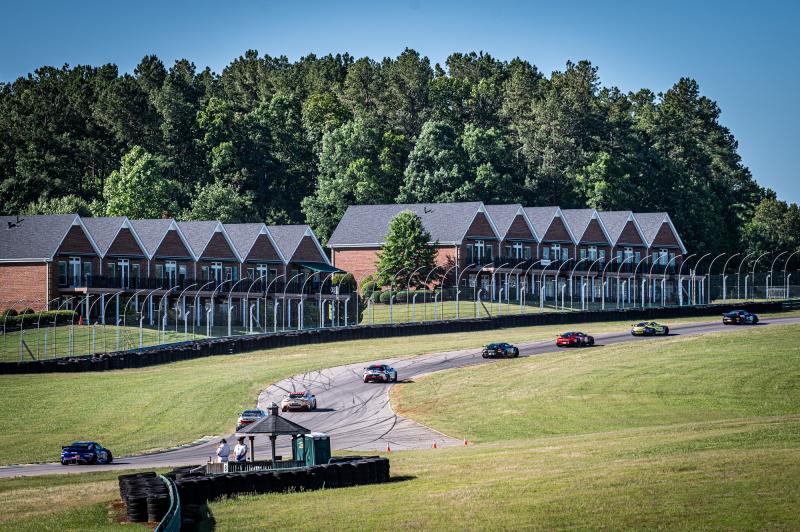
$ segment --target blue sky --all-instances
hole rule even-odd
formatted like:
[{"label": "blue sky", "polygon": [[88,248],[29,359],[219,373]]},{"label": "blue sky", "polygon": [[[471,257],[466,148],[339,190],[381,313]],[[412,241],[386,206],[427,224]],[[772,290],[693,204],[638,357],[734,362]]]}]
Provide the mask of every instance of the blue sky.
[{"label": "blue sky", "polygon": [[494,2],[403,0],[391,2],[339,2],[251,0],[175,2],[58,1],[48,2],[2,0],[0,23],[0,81],[10,81],[42,65],[117,63],[122,71],[131,71],[144,54],[155,53],[168,64],[182,56],[218,72],[247,49],[296,59],[303,55],[343,52],[376,58],[395,56],[408,46],[440,63],[453,51],[484,51],[500,59],[525,58],[547,73],[562,68],[566,60],[588,59],[597,66],[603,83],[628,91],[646,87],[658,92],[668,89],[681,75],[698,79],[703,94],[717,101],[723,112],[721,120],[737,137],[742,158],[760,184],[773,188],[781,199],[800,203],[800,152],[798,87],[800,83],[800,2],[647,2],[553,2]]}]

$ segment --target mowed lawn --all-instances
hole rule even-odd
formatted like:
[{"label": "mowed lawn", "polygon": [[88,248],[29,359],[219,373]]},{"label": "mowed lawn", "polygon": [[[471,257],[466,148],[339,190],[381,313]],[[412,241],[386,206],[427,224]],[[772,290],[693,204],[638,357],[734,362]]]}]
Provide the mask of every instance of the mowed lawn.
[{"label": "mowed lawn", "polygon": [[[514,328],[501,330],[342,342],[267,350],[241,355],[211,357],[165,365],[100,373],[17,375],[0,376],[0,464],[56,460],[61,445],[77,439],[90,439],[98,441],[112,449],[117,456],[188,443],[204,436],[230,433],[239,410],[254,406],[258,393],[272,383],[292,375],[343,364],[430,352],[479,347],[486,342],[504,340],[514,343],[524,343],[552,339],[565,325]],[[628,322],[581,324],[585,330],[595,333],[627,330]],[[696,318],[692,320],[666,320],[669,324],[692,321],[705,321],[712,318]]]},{"label": "mowed lawn", "polygon": [[[800,325],[771,325],[692,337],[660,338],[634,344],[571,350],[432,374],[394,388],[393,408],[460,438],[462,427],[470,427],[470,445],[421,451],[390,453],[393,483],[304,493],[246,496],[210,504],[217,530],[302,528],[314,530],[397,529],[449,530],[454,529],[658,528],[665,529],[798,529],[800,496],[800,378]],[[117,495],[114,472],[69,477],[0,480],[0,502],[4,509],[0,529],[21,530],[116,529],[107,512]]]},{"label": "mowed lawn", "polygon": [[569,351],[432,374],[393,389],[394,409],[459,438],[468,427],[472,445],[435,450],[391,453],[392,474],[401,477],[392,484],[286,495],[253,496],[209,505],[219,531],[255,528],[332,530],[377,529],[401,530],[605,528],[716,529],[797,529],[800,525],[800,348],[800,325],[768,326],[733,332]]}]

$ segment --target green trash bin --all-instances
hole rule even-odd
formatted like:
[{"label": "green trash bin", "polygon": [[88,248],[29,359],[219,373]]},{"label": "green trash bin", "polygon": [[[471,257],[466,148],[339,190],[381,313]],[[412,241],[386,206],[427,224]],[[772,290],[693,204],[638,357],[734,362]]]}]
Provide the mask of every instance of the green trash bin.
[{"label": "green trash bin", "polygon": [[295,457],[300,461],[304,461],[306,466],[311,466],[327,464],[331,456],[330,443],[330,438],[326,433],[313,432],[315,433],[306,434],[295,439],[294,443],[295,447],[294,452]]}]

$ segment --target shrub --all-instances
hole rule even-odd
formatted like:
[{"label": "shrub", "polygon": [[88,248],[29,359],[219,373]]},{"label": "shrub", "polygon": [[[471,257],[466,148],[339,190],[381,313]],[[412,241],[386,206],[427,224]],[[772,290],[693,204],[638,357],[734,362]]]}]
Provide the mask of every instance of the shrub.
[{"label": "shrub", "polygon": [[34,314],[35,312],[32,308],[28,307],[25,308],[19,312],[19,316],[20,315]]},{"label": "shrub", "polygon": [[390,298],[397,295],[396,291],[387,290],[380,293],[380,302],[384,304],[389,304],[390,302]]},{"label": "shrub", "polygon": [[8,318],[19,315],[18,314],[18,313],[15,309],[11,308],[4,310],[0,316],[0,317],[4,318]]},{"label": "shrub", "polygon": [[377,303],[381,302],[381,299],[382,291],[378,289],[375,290],[370,293],[370,299],[373,303]]}]

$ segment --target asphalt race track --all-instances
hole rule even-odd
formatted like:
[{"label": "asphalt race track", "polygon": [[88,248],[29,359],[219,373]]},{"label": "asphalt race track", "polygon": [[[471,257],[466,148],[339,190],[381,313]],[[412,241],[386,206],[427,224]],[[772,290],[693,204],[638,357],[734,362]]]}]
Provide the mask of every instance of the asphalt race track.
[{"label": "asphalt race track", "polygon": [[[264,409],[273,401],[279,403],[287,391],[309,388],[317,396],[318,411],[281,414],[312,431],[329,433],[334,449],[364,452],[386,451],[388,445],[394,450],[430,448],[435,440],[438,446],[463,445],[463,435],[449,437],[394,413],[389,403],[388,392],[392,384],[362,383],[361,372],[365,362],[326,369],[289,378],[272,385],[258,396],[258,406]],[[19,465],[0,467],[0,478],[119,469],[140,469],[205,463],[215,452],[219,439],[214,439],[158,453],[129,457],[115,457],[114,464],[89,466],[63,466],[58,463]],[[388,363],[396,367],[400,382],[432,372],[484,363],[494,363],[493,359],[482,359],[479,348],[375,361]],[[753,326],[725,326],[716,321],[670,326],[670,335],[689,335],[741,329]],[[596,343],[600,345],[658,339],[632,337],[625,325],[620,324],[620,332],[595,335]],[[531,356],[557,351],[553,340],[520,345],[520,356]],[[268,438],[256,436],[256,459],[269,457]],[[758,326],[800,323],[800,318],[774,318],[763,320]],[[286,456],[291,454],[288,437],[278,438],[278,453]],[[502,341],[502,331],[487,331],[487,341]],[[591,334],[591,323],[574,327]],[[232,415],[231,424],[236,422]]]}]

